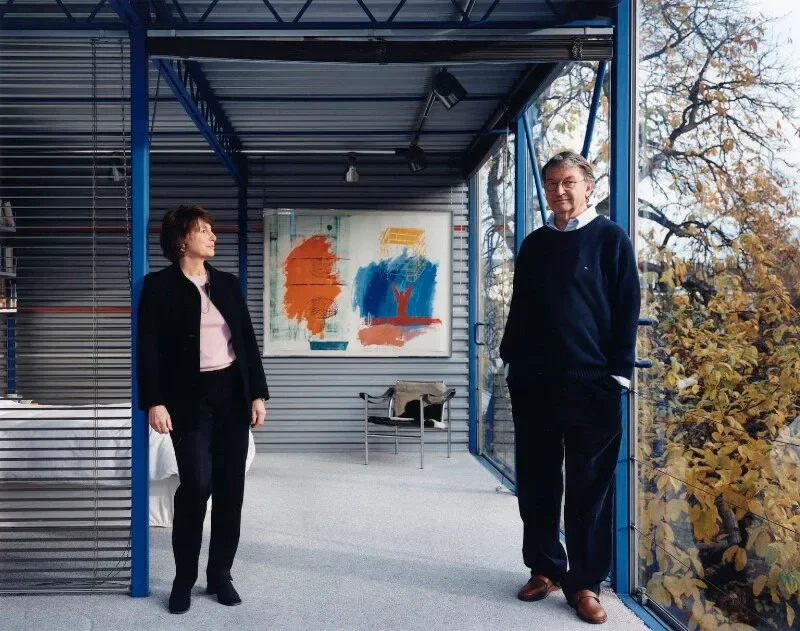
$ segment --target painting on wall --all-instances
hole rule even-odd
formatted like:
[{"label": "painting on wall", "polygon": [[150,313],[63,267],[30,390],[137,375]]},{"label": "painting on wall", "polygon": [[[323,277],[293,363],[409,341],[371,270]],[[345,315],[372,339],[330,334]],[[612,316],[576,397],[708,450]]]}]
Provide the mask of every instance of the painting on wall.
[{"label": "painting on wall", "polygon": [[451,326],[451,303],[452,217],[447,212],[334,212],[283,210],[264,213],[264,356],[448,356],[450,352]]}]

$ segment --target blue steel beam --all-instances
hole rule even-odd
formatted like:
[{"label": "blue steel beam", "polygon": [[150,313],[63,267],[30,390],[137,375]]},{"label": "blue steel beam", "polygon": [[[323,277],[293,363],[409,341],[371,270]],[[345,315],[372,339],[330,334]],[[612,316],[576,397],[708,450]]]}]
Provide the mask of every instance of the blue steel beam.
[{"label": "blue steel beam", "polygon": [[[239,103],[381,103],[389,102],[416,103],[426,101],[428,95],[404,96],[394,96],[389,94],[382,96],[370,96],[366,95],[346,96],[335,95],[327,96],[289,95],[264,96],[240,95],[218,98],[221,105],[228,102]],[[121,97],[41,97],[2,95],[5,102],[21,105],[35,105],[40,104],[59,105],[119,104],[128,100]],[[461,102],[479,102],[496,101],[504,96],[503,94],[467,94]],[[150,102],[167,103],[173,101],[173,97],[169,96],[151,97]],[[497,129],[486,133],[506,135],[506,129]]]},{"label": "blue steel beam", "polygon": [[527,220],[528,214],[527,201],[528,197],[527,184],[528,180],[527,176],[528,162],[526,152],[525,130],[523,120],[520,116],[517,121],[515,141],[515,256],[519,252],[522,242],[527,234]]},{"label": "blue steel beam", "polygon": [[0,9],[0,19],[4,17],[4,16],[12,6],[14,2],[14,0],[7,0],[7,1],[4,6]]},{"label": "blue steel beam", "polygon": [[248,242],[248,182],[246,161],[241,160],[241,169],[243,176],[238,187],[238,255],[240,288],[243,296],[247,298]]},{"label": "blue steel beam", "polygon": [[530,158],[531,168],[533,173],[542,220],[545,224],[547,219],[544,191],[541,179],[541,175],[536,155],[535,146],[531,124],[526,110],[521,116],[525,133],[525,138]]},{"label": "blue steel beam", "polygon": [[276,20],[278,22],[282,24],[283,20],[276,10],[271,4],[268,0],[263,0],[263,2],[268,9],[272,14]]},{"label": "blue steel beam", "polygon": [[593,95],[587,123],[587,128],[584,141],[583,148],[581,153],[584,158],[588,159],[591,147],[592,140],[600,104],[607,67],[607,61],[600,61],[597,71]]},{"label": "blue steel beam", "polygon": [[88,17],[86,21],[88,22],[92,22],[97,14],[107,2],[109,0],[100,0],[96,5]]},{"label": "blue steel beam", "polygon": [[468,180],[468,270],[468,320],[469,342],[468,401],[469,410],[468,427],[468,442],[470,454],[478,455],[478,415],[481,409],[478,399],[478,373],[479,365],[475,335],[476,325],[478,321],[479,287],[478,268],[480,264],[479,255],[479,232],[480,220],[478,204],[478,174],[472,174]]},{"label": "blue steel beam", "polygon": [[[613,64],[611,68],[611,92],[610,97],[611,129],[610,218],[627,232],[631,232],[631,214],[635,204],[633,190],[636,162],[634,135],[635,127],[635,85],[633,80],[635,59],[634,50],[636,39],[634,0],[620,0],[616,8]],[[636,491],[632,458],[635,447],[632,442],[631,421],[634,417],[631,413],[632,396],[629,392],[623,399],[622,422],[622,441],[616,469],[615,522],[614,531],[614,562],[612,574],[612,586],[617,593],[624,597],[631,593],[631,580],[635,549],[631,526],[633,514],[631,508],[632,496]]]},{"label": "blue steel beam", "polygon": [[74,22],[76,20],[75,19],[64,4],[63,4],[62,0],[56,0],[56,2],[61,9],[62,11],[70,22]]},{"label": "blue steel beam", "polygon": [[[217,34],[228,32],[247,31],[329,33],[378,36],[396,34],[401,30],[413,31],[421,35],[428,31],[432,36],[441,35],[442,30],[450,31],[452,36],[462,33],[502,30],[520,32],[552,28],[610,28],[611,20],[604,18],[589,19],[560,23],[556,20],[492,20],[486,16],[495,10],[493,5],[480,20],[419,20],[397,21],[394,13],[385,21],[356,20],[327,22],[312,21],[304,22],[296,17],[293,21],[256,19],[249,21],[237,21],[186,19],[176,23],[158,16],[147,22],[147,29],[185,31],[213,31]],[[71,21],[66,18],[59,20],[49,17],[41,19],[3,17],[13,4],[14,0],[6,0],[6,4],[0,10],[0,29],[5,30],[77,31],[128,30],[128,22],[107,19],[77,20]],[[110,4],[127,4],[127,0],[109,0]]]},{"label": "blue steel beam", "polygon": [[132,357],[131,371],[132,385],[132,425],[131,468],[132,499],[131,520],[131,597],[146,597],[149,593],[149,497],[148,456],[149,427],[144,413],[137,408],[138,391],[137,370],[137,315],[143,279],[148,270],[149,176],[149,144],[148,63],[144,29],[131,29],[130,37],[131,117],[132,216],[131,225],[131,313]]}]

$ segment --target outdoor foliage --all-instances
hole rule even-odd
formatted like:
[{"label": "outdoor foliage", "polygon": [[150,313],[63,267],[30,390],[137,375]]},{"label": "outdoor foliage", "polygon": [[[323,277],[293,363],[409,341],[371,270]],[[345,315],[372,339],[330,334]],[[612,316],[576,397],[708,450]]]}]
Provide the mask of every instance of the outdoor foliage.
[{"label": "outdoor foliage", "polygon": [[[637,465],[639,477],[637,532],[640,582],[650,597],[693,630],[791,629],[800,621],[800,469],[800,211],[795,184],[797,166],[789,159],[791,139],[797,134],[798,73],[784,61],[786,48],[770,34],[770,24],[743,0],[643,0],[641,14],[638,244],[644,311],[656,324],[640,329],[639,356],[653,360],[653,369],[639,372]],[[542,154],[564,148],[579,149],[594,76],[593,65],[574,65],[539,103]],[[609,172],[605,101],[591,157],[601,174]],[[600,210],[608,206],[601,180]]]}]

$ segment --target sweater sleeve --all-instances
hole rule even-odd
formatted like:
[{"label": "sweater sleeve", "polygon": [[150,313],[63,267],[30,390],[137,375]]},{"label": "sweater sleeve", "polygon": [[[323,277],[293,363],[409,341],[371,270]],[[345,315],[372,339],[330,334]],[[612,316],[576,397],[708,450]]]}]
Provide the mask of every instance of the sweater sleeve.
[{"label": "sweater sleeve", "polygon": [[524,311],[525,297],[525,288],[529,286],[526,280],[528,272],[527,267],[527,260],[528,240],[526,239],[522,244],[515,263],[512,295],[509,308],[509,312],[500,346],[500,358],[505,364],[509,364],[513,358],[515,322],[525,316],[521,314],[514,315],[519,311]]},{"label": "sweater sleeve", "polygon": [[617,244],[615,263],[615,268],[612,273],[610,291],[612,327],[612,348],[609,366],[611,374],[630,379],[633,373],[640,306],[640,286],[635,252],[631,242],[627,235],[621,234]]}]

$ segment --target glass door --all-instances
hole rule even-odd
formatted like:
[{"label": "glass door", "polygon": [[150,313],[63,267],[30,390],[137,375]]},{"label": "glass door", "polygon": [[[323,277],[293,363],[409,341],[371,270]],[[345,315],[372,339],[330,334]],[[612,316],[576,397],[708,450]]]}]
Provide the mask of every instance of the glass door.
[{"label": "glass door", "polygon": [[477,223],[479,230],[478,261],[473,261],[478,271],[479,292],[478,317],[473,332],[478,358],[478,450],[509,482],[514,483],[514,432],[510,400],[499,350],[507,317],[512,288],[514,260],[514,166],[513,135],[508,135],[498,152],[485,163],[478,175]]}]

